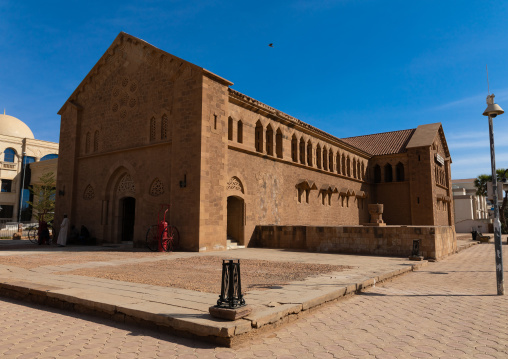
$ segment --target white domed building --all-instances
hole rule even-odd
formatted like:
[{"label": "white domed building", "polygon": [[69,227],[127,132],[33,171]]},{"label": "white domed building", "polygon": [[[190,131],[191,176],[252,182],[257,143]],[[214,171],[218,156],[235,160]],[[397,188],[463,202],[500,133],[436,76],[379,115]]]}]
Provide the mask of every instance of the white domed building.
[{"label": "white domed building", "polygon": [[51,142],[35,139],[32,131],[25,123],[13,116],[7,115],[4,113],[0,115],[0,178],[1,182],[0,203],[0,223],[23,221],[31,221],[31,214],[26,201],[30,200],[30,194],[27,188],[30,183],[31,171],[30,164],[51,159],[55,161],[54,167],[56,172],[56,159],[58,156],[58,143]]}]

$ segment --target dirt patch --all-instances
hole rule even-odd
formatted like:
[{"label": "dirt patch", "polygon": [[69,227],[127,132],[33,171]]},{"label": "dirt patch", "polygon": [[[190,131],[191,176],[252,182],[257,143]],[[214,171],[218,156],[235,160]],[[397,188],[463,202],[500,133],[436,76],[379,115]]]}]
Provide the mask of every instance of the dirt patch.
[{"label": "dirt patch", "polygon": [[[211,293],[220,293],[220,288],[222,268],[222,258],[214,256],[202,256],[188,258],[114,266],[101,267],[90,269],[83,269],[64,272],[60,274],[71,274],[145,284],[186,289]],[[241,270],[242,292],[257,289],[269,289],[296,281],[300,281],[311,276],[341,271],[353,268],[349,266],[270,261],[262,260],[251,260],[241,259]]]}]

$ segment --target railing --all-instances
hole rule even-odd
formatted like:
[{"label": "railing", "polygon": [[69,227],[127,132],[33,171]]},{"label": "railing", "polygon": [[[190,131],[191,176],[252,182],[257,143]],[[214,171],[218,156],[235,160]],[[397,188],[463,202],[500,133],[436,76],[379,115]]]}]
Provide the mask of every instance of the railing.
[{"label": "railing", "polygon": [[4,169],[12,170],[16,170],[17,166],[17,164],[16,163],[6,162],[0,162],[2,163],[1,168]]}]

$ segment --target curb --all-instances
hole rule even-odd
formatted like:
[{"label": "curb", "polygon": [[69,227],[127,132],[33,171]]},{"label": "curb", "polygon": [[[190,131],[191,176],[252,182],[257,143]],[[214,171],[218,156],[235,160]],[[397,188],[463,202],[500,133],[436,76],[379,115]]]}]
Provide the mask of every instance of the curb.
[{"label": "curb", "polygon": [[407,265],[402,268],[354,283],[328,290],[313,290],[303,298],[299,298],[297,302],[275,303],[271,306],[263,305],[255,305],[255,310],[247,317],[234,321],[226,321],[214,318],[205,312],[177,307],[158,302],[144,302],[137,298],[103,293],[91,290],[75,289],[67,289],[55,286],[38,284],[30,281],[13,279],[0,281],[0,296],[25,301],[113,320],[122,323],[145,327],[166,333],[206,341],[220,346],[231,347],[247,338],[296,319],[325,304],[355,295],[375,285],[421,268],[427,265],[429,261],[422,261],[414,264]]}]

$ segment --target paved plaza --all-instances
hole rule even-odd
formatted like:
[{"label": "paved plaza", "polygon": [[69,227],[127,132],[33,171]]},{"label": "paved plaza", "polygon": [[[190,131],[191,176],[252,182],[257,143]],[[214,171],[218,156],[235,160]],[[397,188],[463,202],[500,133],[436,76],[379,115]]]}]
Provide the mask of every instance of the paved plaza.
[{"label": "paved plaza", "polygon": [[[56,358],[60,357],[139,358],[175,357],[184,358],[364,358],[506,358],[508,354],[508,296],[496,296],[493,243],[474,246],[439,262],[431,263],[418,270],[370,288],[363,293],[314,308],[297,320],[254,336],[233,349],[219,347],[110,321],[5,299],[0,302],[0,315],[4,324],[0,327],[0,355],[4,358]],[[506,269],[508,247],[504,246]]]}]

